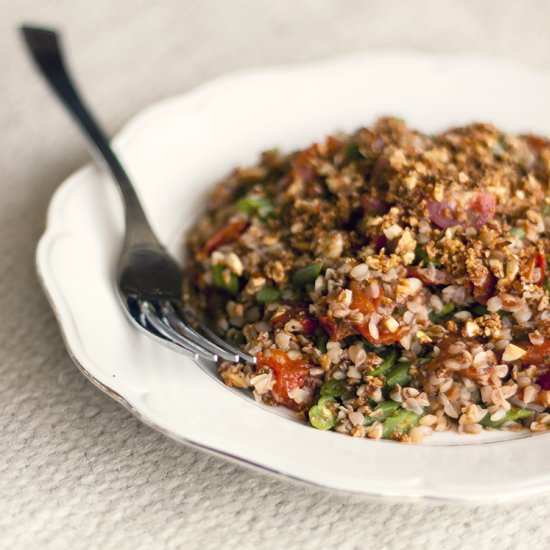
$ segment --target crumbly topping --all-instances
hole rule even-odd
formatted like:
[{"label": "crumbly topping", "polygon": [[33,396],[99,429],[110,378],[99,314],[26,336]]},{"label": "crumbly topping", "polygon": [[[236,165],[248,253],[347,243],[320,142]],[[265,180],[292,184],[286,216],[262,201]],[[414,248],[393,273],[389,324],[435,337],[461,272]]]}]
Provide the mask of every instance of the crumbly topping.
[{"label": "crumbly topping", "polygon": [[[259,357],[258,366],[222,365],[220,372],[226,384],[252,388],[258,399],[308,411],[312,425],[328,418],[331,429],[361,437],[388,437],[417,442],[432,429],[439,431],[453,426],[465,433],[477,433],[481,427],[504,427],[522,422],[536,430],[546,429],[546,391],[550,391],[550,286],[547,261],[550,257],[550,142],[543,137],[507,135],[490,124],[477,123],[428,136],[393,118],[385,118],[352,134],[338,134],[295,153],[265,152],[256,166],[237,169],[214,188],[206,213],[189,234],[186,296],[211,318],[221,334]],[[381,402],[401,404],[384,422],[370,416]],[[343,387],[327,402],[321,388],[336,382]],[[533,387],[526,392],[515,383],[526,378]],[[427,403],[415,401],[414,391],[425,392]],[[379,367],[395,355],[390,370]]]}]

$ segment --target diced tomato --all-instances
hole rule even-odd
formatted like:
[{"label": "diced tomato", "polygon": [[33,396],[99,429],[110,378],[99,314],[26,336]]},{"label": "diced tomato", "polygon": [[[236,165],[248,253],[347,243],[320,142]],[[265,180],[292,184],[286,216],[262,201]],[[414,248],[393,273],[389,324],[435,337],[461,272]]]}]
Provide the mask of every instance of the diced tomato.
[{"label": "diced tomato", "polygon": [[527,143],[534,152],[539,155],[543,153],[545,149],[546,150],[550,148],[550,142],[548,139],[537,135],[530,134],[521,136]]},{"label": "diced tomato", "polygon": [[493,295],[496,285],[497,281],[494,275],[487,269],[487,272],[482,280],[479,285],[473,285],[473,297],[478,303],[485,304],[489,298]]},{"label": "diced tomato", "polygon": [[480,192],[473,197],[470,203],[470,209],[468,213],[470,221],[470,225],[474,226],[478,230],[489,221],[493,219],[496,213],[496,198],[494,194],[487,192]]},{"label": "diced tomato", "polygon": [[274,349],[269,351],[269,357],[263,353],[256,354],[258,370],[265,366],[273,372],[274,383],[272,391],[273,395],[277,402],[281,403],[293,408],[302,408],[303,405],[298,404],[288,395],[292,390],[303,387],[306,381],[306,377],[308,373],[308,364],[304,359],[293,360],[289,358],[286,352]]},{"label": "diced tomato", "polygon": [[453,283],[453,277],[449,272],[431,267],[424,268],[417,266],[410,266],[407,270],[408,276],[420,279],[425,284],[434,286],[441,285],[448,285]]},{"label": "diced tomato", "polygon": [[458,225],[460,223],[454,216],[454,212],[447,201],[438,201],[432,200],[427,202],[427,208],[429,216],[433,223],[440,228],[444,229]]},{"label": "diced tomato", "polygon": [[[441,341],[438,345],[440,351],[438,355],[432,358],[430,362],[423,367],[427,371],[434,371],[442,367],[446,359],[453,357],[453,354],[449,353],[449,348],[459,339],[454,336],[448,336]],[[491,365],[485,365],[484,367],[478,367],[470,366],[464,369],[457,371],[460,375],[473,381],[486,383],[495,367]],[[468,347],[477,345],[478,341],[474,339],[461,339]]]},{"label": "diced tomato", "polygon": [[350,288],[352,292],[352,300],[350,305],[350,309],[355,309],[366,315],[377,310],[383,298],[383,289],[381,285],[378,285],[378,296],[375,298],[371,298],[368,292],[366,284],[353,280],[350,285]]},{"label": "diced tomato", "polygon": [[304,319],[299,319],[299,321],[302,326],[302,331],[306,336],[309,335],[313,334],[317,328],[318,324],[316,320],[311,318],[302,318]]},{"label": "diced tomato", "polygon": [[400,327],[397,331],[392,333],[384,327],[378,326],[379,332],[378,337],[375,338],[371,333],[368,322],[357,326],[359,333],[372,343],[374,345],[380,345],[393,343],[398,341],[406,335],[408,331],[408,327]]},{"label": "diced tomato", "polygon": [[536,258],[537,265],[539,266],[540,271],[540,275],[539,279],[537,283],[540,287],[543,285],[546,277],[546,273],[547,267],[545,255],[543,252],[538,252]]},{"label": "diced tomato", "polygon": [[526,354],[521,357],[517,362],[523,366],[527,366],[531,365],[540,366],[550,366],[550,339],[546,339],[541,345],[536,346],[528,342],[521,342],[514,344],[526,350]]},{"label": "diced tomato", "polygon": [[[384,296],[382,286],[379,286],[378,295],[376,298],[371,298],[367,284],[356,281],[352,281],[350,287],[352,294],[352,300],[350,304],[350,309],[358,310],[365,316],[377,311]],[[330,316],[323,316],[319,318],[319,323],[323,329],[327,332],[332,340],[339,341],[349,336],[362,334],[363,325],[354,323],[348,320],[337,320]]]},{"label": "diced tomato", "polygon": [[476,368],[472,366],[458,371],[459,374],[464,377],[479,383],[486,383],[491,373],[493,367],[486,365],[485,366]]},{"label": "diced tomato", "polygon": [[304,309],[300,308],[295,308],[293,307],[273,317],[271,321],[273,328],[282,329],[289,320],[294,319],[302,325],[302,333],[307,336],[309,336],[314,333],[317,328],[318,324],[317,320],[308,315]]},{"label": "diced tomato", "polygon": [[315,175],[315,170],[312,162],[312,158],[316,153],[316,146],[313,145],[298,154],[294,159],[292,163],[292,171],[294,176],[300,178],[305,183],[312,181]]},{"label": "diced tomato", "polygon": [[332,317],[328,316],[323,316],[319,318],[319,324],[328,334],[333,341],[339,341],[349,336],[360,334],[355,324],[348,320],[340,320],[338,321]]},{"label": "diced tomato", "polygon": [[327,156],[332,156],[336,153],[341,150],[342,146],[342,141],[334,136],[329,135],[326,140],[324,148]]},{"label": "diced tomato", "polygon": [[203,257],[205,257],[224,244],[226,244],[235,240],[240,236],[247,224],[247,221],[243,219],[237,219],[217,231],[210,237],[201,250],[199,254]]},{"label": "diced tomato", "polygon": [[[521,276],[531,282],[541,286],[543,286],[546,275],[546,263],[545,254],[540,251],[529,258],[529,260],[521,266],[520,272]],[[535,277],[535,270],[537,266],[539,269],[539,273],[537,277]]]}]

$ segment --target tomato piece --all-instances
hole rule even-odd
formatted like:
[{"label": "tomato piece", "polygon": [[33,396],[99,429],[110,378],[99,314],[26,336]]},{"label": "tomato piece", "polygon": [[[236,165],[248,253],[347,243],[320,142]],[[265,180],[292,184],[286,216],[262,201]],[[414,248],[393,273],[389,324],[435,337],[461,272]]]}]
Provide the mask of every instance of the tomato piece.
[{"label": "tomato piece", "polygon": [[535,365],[538,366],[550,366],[550,339],[546,339],[543,343],[537,346],[534,345],[529,342],[520,342],[516,344],[527,352],[517,362],[523,366]]},{"label": "tomato piece", "polygon": [[307,336],[308,336],[314,333],[317,328],[318,324],[316,320],[311,318],[302,318],[304,319],[299,319],[299,321],[302,326],[302,332]]},{"label": "tomato piece", "polygon": [[315,170],[311,160],[316,154],[316,148],[314,144],[298,154],[292,161],[292,172],[294,176],[300,178],[305,184],[313,180],[315,175]]},{"label": "tomato piece", "polygon": [[425,268],[417,266],[410,266],[407,270],[407,276],[417,278],[427,285],[437,286],[438,285],[448,285],[453,283],[453,277],[449,272],[432,267],[427,267]]},{"label": "tomato piece", "polygon": [[496,285],[497,281],[494,275],[487,269],[487,272],[479,285],[473,285],[473,297],[477,302],[482,304],[486,304],[487,300],[493,295]]},{"label": "tomato piece", "polygon": [[536,256],[536,262],[540,270],[540,275],[539,279],[537,283],[541,287],[544,283],[546,276],[547,265],[545,256],[544,252],[539,251]]},{"label": "tomato piece", "polygon": [[368,292],[365,284],[354,280],[350,283],[350,288],[352,292],[352,300],[350,305],[350,309],[354,309],[359,311],[363,314],[366,315],[377,310],[383,297],[383,289],[381,285],[379,285],[379,295],[375,298],[371,298]]},{"label": "tomato piece", "polygon": [[540,155],[546,150],[550,148],[550,142],[548,139],[537,135],[530,134],[521,136],[527,143],[531,149],[535,154]]},{"label": "tomato piece", "polygon": [[374,345],[383,345],[397,342],[406,335],[408,331],[408,327],[400,327],[397,331],[392,333],[384,327],[379,327],[379,334],[376,338],[371,334],[368,322],[357,326],[359,333]]},{"label": "tomato piece", "polygon": [[231,222],[214,233],[207,241],[200,252],[200,256],[205,257],[224,244],[226,244],[235,240],[240,236],[247,224],[247,221],[243,219],[238,219]]},{"label": "tomato piece", "polygon": [[[371,298],[370,294],[367,289],[367,284],[356,281],[352,281],[350,287],[352,294],[352,300],[350,305],[350,309],[358,310],[365,316],[377,311],[384,296],[382,286],[379,286],[379,295],[375,298]],[[319,323],[323,329],[327,332],[332,340],[339,341],[349,336],[361,334],[363,325],[354,323],[349,320],[337,320],[330,316],[323,316],[319,318]]]},{"label": "tomato piece", "polygon": [[319,324],[328,334],[333,341],[340,341],[349,336],[359,334],[359,331],[351,321],[345,320],[336,321],[333,317],[325,316],[319,317]]},{"label": "tomato piece", "polygon": [[273,395],[276,401],[293,408],[302,408],[288,395],[291,391],[298,388],[302,388],[305,384],[308,371],[308,363],[302,359],[293,360],[288,357],[287,353],[281,350],[272,349],[269,356],[263,353],[256,354],[258,369],[264,368],[268,368],[273,372],[274,384],[272,390]]},{"label": "tomato piece", "polygon": [[486,383],[488,380],[493,368],[489,366],[478,367],[476,368],[471,366],[469,367],[458,371],[459,374],[464,377],[474,381],[478,383]]},{"label": "tomato piece", "polygon": [[[543,252],[539,251],[528,259],[528,260],[520,269],[521,276],[531,282],[540,286],[544,284],[547,269],[545,255]],[[539,276],[535,278],[535,271],[536,267],[539,267]]]},{"label": "tomato piece", "polygon": [[272,327],[276,329],[282,329],[289,320],[294,319],[302,325],[302,333],[307,336],[309,336],[314,333],[317,328],[318,324],[317,320],[308,315],[304,309],[293,307],[271,318]]},{"label": "tomato piece", "polygon": [[474,196],[470,202],[470,209],[468,212],[470,223],[473,226],[478,230],[485,224],[494,218],[496,211],[496,206],[497,204],[495,195],[488,192],[480,192]]},{"label": "tomato piece", "polygon": [[338,152],[342,149],[342,141],[334,136],[329,135],[326,139],[325,144],[325,152],[327,156],[332,156]]},{"label": "tomato piece", "polygon": [[[448,352],[451,345],[457,342],[458,338],[452,336],[448,336],[441,341],[438,345],[440,351],[438,355],[432,358],[430,362],[423,367],[426,371],[434,371],[442,367],[445,360],[451,358],[453,355]],[[491,364],[486,366],[477,368],[472,366],[456,371],[459,374],[464,377],[479,383],[486,383],[494,368]],[[475,339],[462,339],[460,340],[472,346],[478,343]]]}]

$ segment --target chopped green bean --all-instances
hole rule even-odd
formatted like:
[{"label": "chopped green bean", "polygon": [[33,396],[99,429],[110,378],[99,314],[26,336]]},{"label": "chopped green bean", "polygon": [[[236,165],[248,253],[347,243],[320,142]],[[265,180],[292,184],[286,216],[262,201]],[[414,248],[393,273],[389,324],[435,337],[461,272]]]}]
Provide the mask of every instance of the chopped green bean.
[{"label": "chopped green bean", "polygon": [[545,205],[542,210],[543,217],[544,216],[550,216],[550,205]]},{"label": "chopped green bean", "polygon": [[387,355],[382,363],[376,368],[372,371],[366,374],[373,376],[379,376],[384,374],[392,368],[396,360],[397,356],[397,352],[394,348]]},{"label": "chopped green bean", "polygon": [[336,414],[335,407],[336,401],[331,397],[322,397],[317,404],[310,408],[308,415],[311,425],[317,429],[324,430],[330,430],[335,426],[336,420]]},{"label": "chopped green bean", "polygon": [[399,403],[392,401],[382,401],[375,407],[371,414],[366,416],[364,421],[364,425],[370,425],[377,421],[383,422],[391,415],[400,407]]},{"label": "chopped green bean", "polygon": [[364,158],[359,149],[359,145],[356,143],[350,143],[347,147],[345,153],[346,159],[349,160],[359,160],[363,158]]},{"label": "chopped green bean", "polygon": [[225,275],[225,269],[223,265],[218,264],[213,266],[212,267],[212,272],[213,282],[215,286],[231,294],[236,295],[239,290],[239,280],[237,276],[233,273],[229,272],[229,276],[227,279]]},{"label": "chopped green bean", "polygon": [[260,218],[264,219],[270,216],[274,213],[275,208],[271,200],[265,197],[253,196],[249,196],[242,199],[237,202],[237,209],[247,215],[250,216],[257,213]]},{"label": "chopped green bean", "polygon": [[488,314],[488,310],[486,306],[482,304],[477,304],[471,308],[472,313],[473,313],[477,316],[482,316]]},{"label": "chopped green bean", "polygon": [[446,303],[440,311],[434,311],[430,313],[429,317],[431,321],[435,323],[440,321],[455,311],[455,305],[451,303]]},{"label": "chopped green bean", "polygon": [[317,405],[321,407],[323,407],[327,405],[328,404],[336,404],[336,400],[331,396],[321,396],[318,401]]},{"label": "chopped green bean", "polygon": [[386,385],[388,388],[392,388],[398,384],[404,386],[411,381],[411,377],[409,371],[410,365],[407,363],[399,363],[386,375]]},{"label": "chopped green bean", "polygon": [[491,415],[488,412],[485,416],[481,421],[480,424],[486,427],[491,427],[495,428],[500,427],[505,423],[510,421],[514,421],[526,418],[528,418],[534,414],[532,410],[526,409],[524,408],[510,409],[503,418],[497,421],[492,421],[490,418]]},{"label": "chopped green bean", "polygon": [[327,352],[327,346],[328,336],[326,333],[322,332],[323,333],[318,334],[316,338],[316,346],[319,350],[323,354]]},{"label": "chopped green bean", "polygon": [[306,284],[314,281],[321,272],[323,266],[323,262],[317,262],[315,263],[297,270],[293,273],[292,278],[292,282],[297,286],[302,286]]},{"label": "chopped green bean", "polygon": [[415,247],[415,264],[428,266],[428,265],[432,264],[436,267],[440,267],[442,265],[435,259],[430,258],[425,247],[419,244]]},{"label": "chopped green bean", "polygon": [[423,264],[427,265],[430,263],[430,259],[425,248],[422,245],[418,244],[415,249],[415,262],[416,264],[420,264],[425,263]]},{"label": "chopped green bean", "polygon": [[333,379],[324,383],[321,387],[320,391],[320,395],[324,397],[340,397],[342,394],[343,388],[345,384],[345,380],[339,380]]},{"label": "chopped green bean", "polygon": [[509,231],[511,234],[519,238],[520,239],[524,239],[526,235],[525,236],[525,232],[522,228],[518,227],[512,227]]},{"label": "chopped green bean", "polygon": [[280,291],[274,287],[264,286],[261,290],[256,293],[255,297],[257,302],[262,303],[267,303],[275,301],[280,299],[281,295]]},{"label": "chopped green bean", "polygon": [[383,430],[382,437],[388,439],[393,439],[400,435],[406,434],[413,426],[417,425],[421,415],[405,409],[399,409],[385,420],[383,424]]}]

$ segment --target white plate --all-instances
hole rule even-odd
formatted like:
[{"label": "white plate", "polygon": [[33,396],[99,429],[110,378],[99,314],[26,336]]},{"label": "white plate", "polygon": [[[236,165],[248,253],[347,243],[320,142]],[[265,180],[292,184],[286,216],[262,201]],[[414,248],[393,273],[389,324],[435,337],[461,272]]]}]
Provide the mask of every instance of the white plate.
[{"label": "white plate", "polygon": [[[62,184],[51,202],[46,230],[37,250],[38,270],[60,324],[70,354],[85,375],[148,424],[179,441],[189,443],[292,478],[335,489],[373,495],[469,500],[525,495],[548,490],[550,486],[550,437],[492,432],[477,436],[443,433],[418,446],[364,440],[315,430],[289,417],[282,411],[259,405],[244,394],[229,390],[212,374],[186,358],[160,346],[131,327],[117,301],[114,288],[114,272],[122,234],[122,207],[113,183],[93,167],[85,167]],[[329,133],[369,124],[379,115],[392,114],[404,117],[411,125],[430,132],[476,120],[492,121],[508,131],[536,131],[550,134],[550,78],[516,66],[474,58],[428,57],[411,53],[387,52],[329,60],[321,63],[258,70],[220,78],[180,97],[161,102],[138,115],[114,142],[134,181],[156,231],[174,253],[180,255],[182,231],[200,209],[205,191],[235,165],[254,162],[260,151],[277,145],[286,151],[307,145]]]}]

